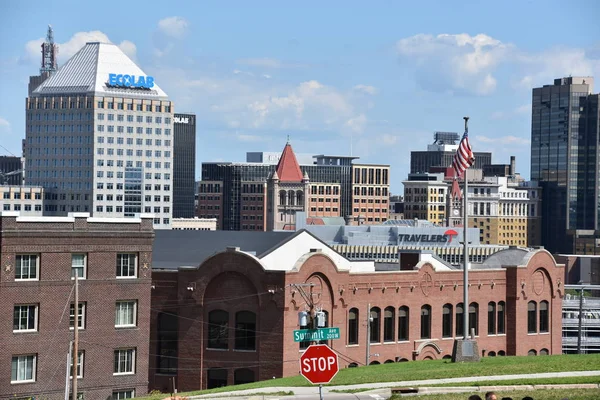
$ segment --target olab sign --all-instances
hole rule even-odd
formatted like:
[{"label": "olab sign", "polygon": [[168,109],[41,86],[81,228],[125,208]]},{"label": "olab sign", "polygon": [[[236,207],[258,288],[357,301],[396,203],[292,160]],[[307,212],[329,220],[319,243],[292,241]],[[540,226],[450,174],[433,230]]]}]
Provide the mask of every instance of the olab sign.
[{"label": "olab sign", "polygon": [[134,75],[122,74],[109,73],[108,85],[113,87],[126,88],[134,88],[149,89],[154,86],[154,78],[151,76],[138,76]]}]

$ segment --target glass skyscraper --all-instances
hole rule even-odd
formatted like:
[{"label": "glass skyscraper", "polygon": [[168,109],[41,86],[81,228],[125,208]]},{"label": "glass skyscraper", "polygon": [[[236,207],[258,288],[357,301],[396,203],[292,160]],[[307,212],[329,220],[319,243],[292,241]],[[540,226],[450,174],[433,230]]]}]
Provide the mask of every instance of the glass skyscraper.
[{"label": "glass skyscraper", "polygon": [[599,230],[599,172],[598,95],[593,95],[593,77],[568,77],[554,80],[554,84],[533,89],[532,100],[531,163],[531,180],[539,182],[543,190],[542,215],[542,243],[551,252],[573,252],[572,233],[577,230]]},{"label": "glass skyscraper", "polygon": [[196,116],[193,114],[174,113],[173,176],[173,218],[194,218],[195,176],[195,157],[196,135]]}]

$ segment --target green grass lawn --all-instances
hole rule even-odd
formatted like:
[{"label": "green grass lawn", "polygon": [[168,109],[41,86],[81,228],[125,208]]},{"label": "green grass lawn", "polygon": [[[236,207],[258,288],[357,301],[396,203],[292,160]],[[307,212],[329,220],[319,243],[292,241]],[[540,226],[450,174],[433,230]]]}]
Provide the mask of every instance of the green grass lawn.
[{"label": "green grass lawn", "polygon": [[[526,396],[530,396],[537,400],[561,400],[565,399],[572,400],[596,400],[600,399],[600,389],[548,389],[544,390],[525,390],[509,391],[497,391],[498,399],[505,397],[509,397],[515,400],[519,400]],[[419,400],[465,400],[470,394],[477,394],[483,398],[484,393],[478,392],[468,393],[434,394],[436,395],[421,395],[415,398]],[[406,398],[396,395],[390,398],[390,400],[397,400]]]},{"label": "green grass lawn", "polygon": [[[330,385],[349,385],[365,383],[407,381],[429,379],[516,374],[524,374],[569,371],[600,370],[600,354],[591,354],[587,355],[566,355],[525,357],[485,357],[478,363],[453,363],[448,360],[440,360],[394,363],[355,368],[348,368],[340,370]],[[241,385],[223,387],[209,390],[192,392],[188,394],[206,394],[237,390],[272,387],[312,386],[303,376],[297,376],[270,380]],[[164,398],[164,394],[145,397],[143,399],[154,400]],[[542,383],[555,383],[554,379]],[[579,383],[576,381],[563,382],[562,383]],[[521,381],[514,384],[526,384]],[[504,381],[498,384],[508,384]]]}]

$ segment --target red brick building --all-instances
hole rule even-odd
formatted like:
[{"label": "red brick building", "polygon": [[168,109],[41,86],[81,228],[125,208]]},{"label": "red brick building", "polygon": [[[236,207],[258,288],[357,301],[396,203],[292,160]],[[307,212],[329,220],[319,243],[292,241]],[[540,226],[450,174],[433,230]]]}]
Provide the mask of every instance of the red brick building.
[{"label": "red brick building", "polygon": [[2,212],[0,218],[0,302],[3,306],[0,311],[0,398],[28,398],[33,396],[51,400],[64,398],[67,355],[74,328],[74,274],[79,275],[79,342],[78,391],[86,400],[134,397],[147,392],[149,347],[152,248],[154,234],[151,217],[124,219],[92,218],[86,213],[76,213],[66,217],[20,217],[14,212]]},{"label": "red brick building", "polygon": [[[471,328],[475,330],[482,356],[561,354],[561,306],[563,294],[563,269],[547,251],[511,248],[494,254],[483,264],[473,264],[470,274],[469,306],[463,306],[462,272],[427,254],[408,254],[402,257],[403,267],[385,271],[372,262],[349,262],[307,231],[254,233],[246,232],[157,231],[154,252],[150,349],[149,382],[150,389],[170,390],[173,376],[180,391],[249,382],[299,374],[299,356],[308,343],[294,343],[293,330],[309,326],[299,326],[299,312],[325,311],[327,326],[340,328],[341,338],[328,343],[339,355],[343,368],[367,364],[445,358],[450,356],[455,338],[462,337],[463,318],[469,318]],[[367,323],[370,331],[367,345]]]}]

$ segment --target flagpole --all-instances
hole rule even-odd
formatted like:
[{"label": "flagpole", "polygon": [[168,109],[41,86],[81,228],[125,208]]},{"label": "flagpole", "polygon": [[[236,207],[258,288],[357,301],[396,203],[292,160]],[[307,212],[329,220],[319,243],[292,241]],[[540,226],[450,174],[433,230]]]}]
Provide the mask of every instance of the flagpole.
[{"label": "flagpole", "polygon": [[[463,329],[464,339],[467,340],[469,336],[468,328],[469,324],[469,296],[468,277],[469,255],[469,244],[467,236],[468,228],[468,175],[467,177],[468,167],[464,172],[464,190],[463,199],[464,203],[463,208],[464,208],[463,215],[464,219],[463,224],[463,240],[464,242],[463,257]],[[468,132],[468,123],[469,117],[464,117],[465,125],[465,132]]]}]

